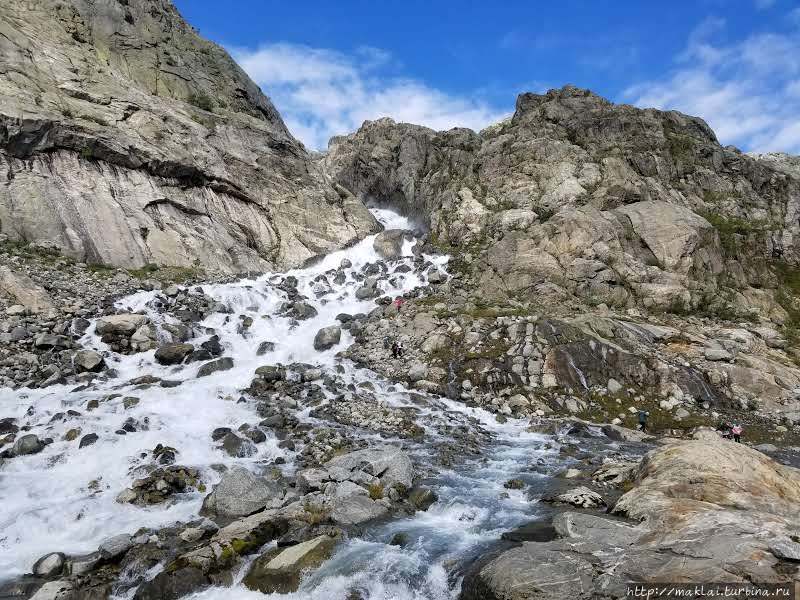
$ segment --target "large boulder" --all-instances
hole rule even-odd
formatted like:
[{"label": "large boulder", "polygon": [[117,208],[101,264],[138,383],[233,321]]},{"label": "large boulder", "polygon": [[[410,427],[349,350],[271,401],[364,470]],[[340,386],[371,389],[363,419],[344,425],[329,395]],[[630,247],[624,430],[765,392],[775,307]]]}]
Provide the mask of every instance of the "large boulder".
[{"label": "large boulder", "polygon": [[247,516],[267,508],[275,508],[282,505],[286,490],[280,483],[260,477],[241,467],[234,467],[226,472],[210,494],[204,500],[202,510],[203,514],[227,518],[235,518]]},{"label": "large boulder", "polygon": [[171,365],[180,364],[194,349],[193,345],[186,343],[168,343],[158,348],[155,353],[154,357],[159,364],[166,365]]},{"label": "large boulder", "polygon": [[402,257],[403,244],[407,235],[405,230],[393,229],[383,231],[376,236],[373,245],[374,250],[379,256],[385,260],[393,260]]},{"label": "large boulder", "polygon": [[34,282],[27,275],[13,270],[7,266],[0,264],[0,291],[11,297],[17,303],[23,307],[28,311],[34,313],[44,312],[53,310],[54,306],[52,300],[46,290]]},{"label": "large boulder", "polygon": [[104,357],[99,353],[92,350],[81,350],[76,352],[73,358],[73,363],[78,372],[97,372],[102,370],[105,366]]},{"label": "large boulder", "polygon": [[409,456],[401,450],[391,447],[384,447],[380,448],[369,448],[341,455],[334,458],[324,465],[333,478],[339,480],[348,479],[353,472],[361,471],[378,478],[383,486],[388,487],[397,486],[406,491],[410,490],[413,484],[414,472],[413,464]]},{"label": "large boulder", "polygon": [[96,321],[96,333],[101,336],[110,334],[115,335],[130,336],[140,327],[148,323],[149,321],[148,317],[144,315],[125,313],[126,314],[111,315],[102,317]]},{"label": "large boulder", "polygon": [[327,350],[338,344],[341,339],[341,328],[338,326],[328,326],[330,327],[325,327],[319,330],[316,335],[313,342],[315,350],[322,351]]},{"label": "large boulder", "polygon": [[232,369],[234,365],[233,357],[223,357],[218,359],[205,363],[198,369],[197,377],[203,377],[208,376],[220,371],[224,371]]},{"label": "large boulder", "polygon": [[243,581],[244,585],[249,589],[259,591],[265,594],[287,594],[297,591],[303,574],[318,567],[331,556],[336,544],[336,540],[326,535],[322,535],[313,539],[288,547],[277,552],[271,551],[260,557],[254,562]]}]

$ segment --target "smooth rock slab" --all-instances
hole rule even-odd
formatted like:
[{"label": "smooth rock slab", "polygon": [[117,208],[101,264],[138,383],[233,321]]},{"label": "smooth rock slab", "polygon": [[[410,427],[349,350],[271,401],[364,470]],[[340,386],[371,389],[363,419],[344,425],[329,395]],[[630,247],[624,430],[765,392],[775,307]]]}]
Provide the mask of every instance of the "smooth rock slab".
[{"label": "smooth rock slab", "polygon": [[303,574],[308,571],[318,567],[333,554],[336,542],[333,538],[324,535],[287,548],[276,555],[271,551],[255,561],[243,582],[250,590],[257,590],[265,594],[280,593],[284,594],[297,591]]}]

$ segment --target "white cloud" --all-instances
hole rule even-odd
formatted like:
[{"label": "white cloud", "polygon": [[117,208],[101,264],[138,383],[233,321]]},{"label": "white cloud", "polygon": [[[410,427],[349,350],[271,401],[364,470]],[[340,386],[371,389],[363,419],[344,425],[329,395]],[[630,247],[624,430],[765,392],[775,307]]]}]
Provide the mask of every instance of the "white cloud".
[{"label": "white cloud", "polygon": [[770,8],[775,4],[775,0],[755,0],[755,5],[758,10],[764,10]]},{"label": "white cloud", "polygon": [[366,120],[388,116],[400,121],[424,125],[439,130],[460,126],[480,129],[508,115],[478,98],[453,95],[431,87],[419,81],[395,76],[388,73],[393,58],[380,48],[360,47],[351,56],[330,50],[291,44],[271,44],[255,50],[232,50],[236,60],[273,100],[293,134],[311,148],[324,149],[331,136],[349,133],[355,130]]},{"label": "white cloud", "polygon": [[703,118],[712,126],[722,144],[735,144],[746,150],[800,153],[800,53],[800,37],[795,33],[786,34],[770,33],[756,34],[734,43],[726,44],[715,43],[712,38],[724,28],[724,20],[707,19],[690,35],[686,50],[677,57],[675,69],[662,78],[632,86],[623,92],[623,97],[637,105],[676,110]]}]

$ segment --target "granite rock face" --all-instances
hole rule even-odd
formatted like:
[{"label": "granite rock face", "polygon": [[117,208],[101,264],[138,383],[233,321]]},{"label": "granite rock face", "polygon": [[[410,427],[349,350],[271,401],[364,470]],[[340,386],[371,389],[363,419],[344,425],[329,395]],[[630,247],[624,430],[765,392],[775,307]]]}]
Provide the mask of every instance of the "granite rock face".
[{"label": "granite rock face", "polygon": [[767,291],[776,287],[775,272],[763,268],[765,260],[781,260],[795,265],[800,257],[797,214],[800,207],[800,171],[796,159],[783,155],[748,156],[731,147],[722,147],[705,121],[678,113],[613,104],[588,91],[569,86],[543,94],[520,94],[513,117],[478,133],[460,128],[442,132],[386,119],[366,122],[354,135],[332,138],[323,164],[334,180],[364,200],[392,205],[430,226],[432,239],[459,257],[484,296],[524,298],[547,292],[578,297],[590,303],[610,306],[692,310],[730,305],[743,312],[765,312],[780,320],[786,317]]},{"label": "granite rock face", "polygon": [[198,264],[211,271],[230,272],[296,266],[312,256],[353,242],[376,228],[376,223],[359,201],[329,183],[301,144],[291,136],[271,102],[220,47],[199,37],[168,0],[112,2],[38,0],[1,5],[0,13],[0,231],[12,240],[52,246],[77,260],[138,268],[150,263],[183,266]]}]

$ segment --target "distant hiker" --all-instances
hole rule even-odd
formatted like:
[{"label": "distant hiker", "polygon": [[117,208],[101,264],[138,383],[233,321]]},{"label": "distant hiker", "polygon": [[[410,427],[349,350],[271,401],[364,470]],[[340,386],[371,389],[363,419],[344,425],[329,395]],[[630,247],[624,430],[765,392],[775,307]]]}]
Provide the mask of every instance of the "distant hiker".
[{"label": "distant hiker", "polygon": [[405,299],[401,296],[397,296],[394,301],[393,303],[396,308],[398,313],[400,312],[401,308],[405,301]]},{"label": "distant hiker", "polygon": [[735,442],[740,443],[740,439],[743,429],[741,425],[737,424],[733,424],[730,431],[733,438]]},{"label": "distant hiker", "polygon": [[392,345],[392,354],[393,358],[402,358],[404,349],[403,350],[403,345],[401,341],[396,340]]},{"label": "distant hiker", "polygon": [[716,430],[719,435],[726,439],[730,439],[731,435],[731,426],[729,423],[722,421],[717,425]]},{"label": "distant hiker", "polygon": [[641,409],[638,413],[638,420],[640,429],[642,432],[646,432],[647,424],[647,420],[649,416],[649,412]]},{"label": "distant hiker", "polygon": [[404,347],[403,343],[400,339],[397,343],[398,356],[399,358],[403,358],[404,354]]}]

